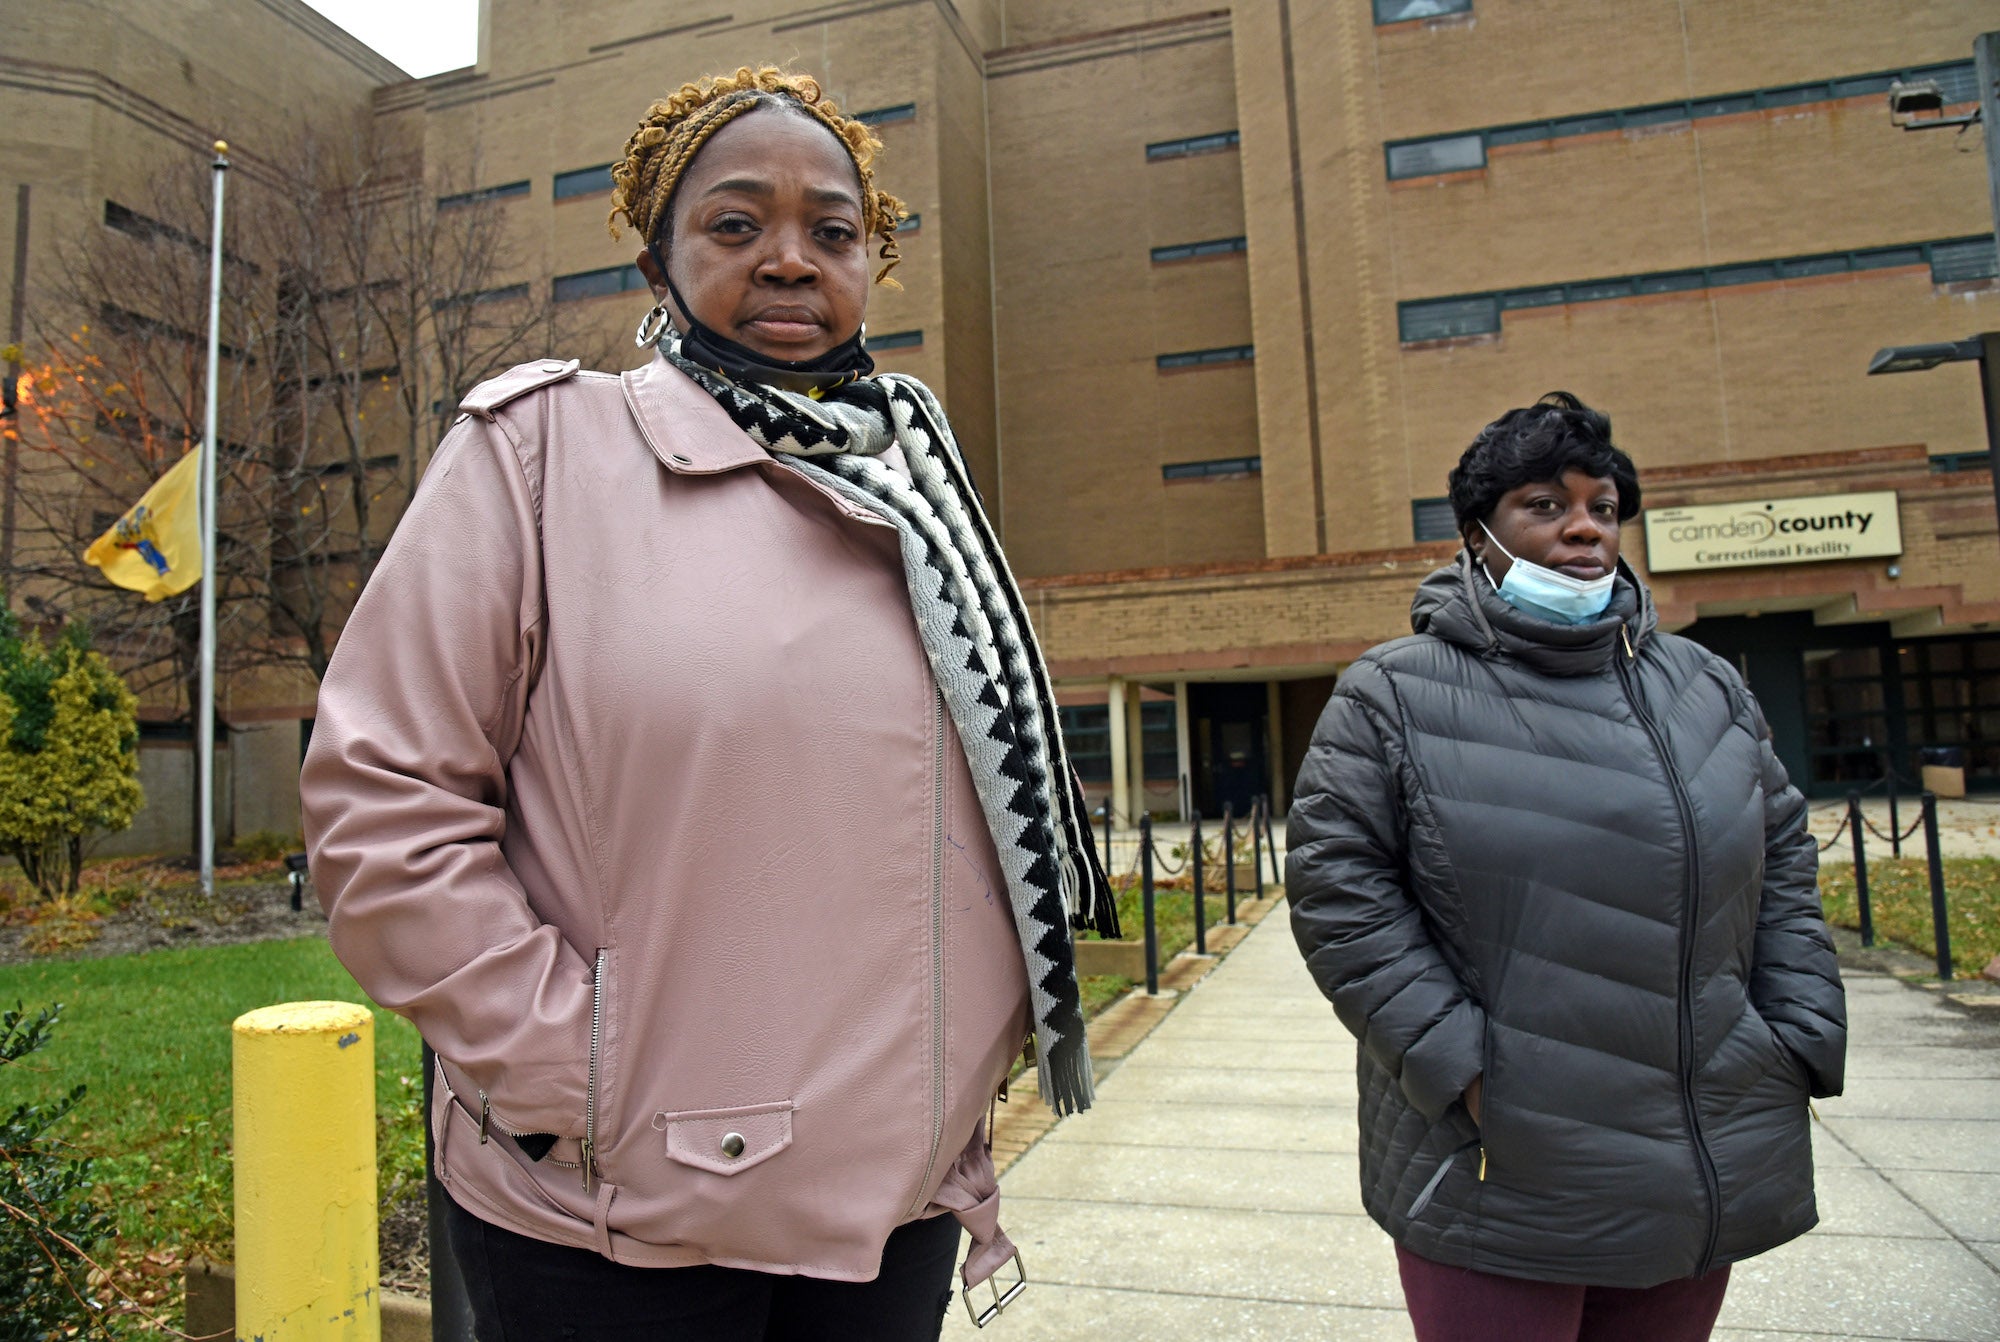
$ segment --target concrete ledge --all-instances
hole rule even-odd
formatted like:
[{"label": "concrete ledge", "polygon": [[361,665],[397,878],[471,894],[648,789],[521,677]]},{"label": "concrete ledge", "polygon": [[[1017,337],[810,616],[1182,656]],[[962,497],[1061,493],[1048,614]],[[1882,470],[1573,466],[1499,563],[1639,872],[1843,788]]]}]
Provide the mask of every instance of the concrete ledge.
[{"label": "concrete ledge", "polygon": [[[186,1270],[185,1330],[194,1339],[235,1337],[235,1311],[233,1265],[196,1258],[190,1261]],[[381,1293],[381,1342],[431,1342],[431,1312],[429,1300],[386,1290]]]}]

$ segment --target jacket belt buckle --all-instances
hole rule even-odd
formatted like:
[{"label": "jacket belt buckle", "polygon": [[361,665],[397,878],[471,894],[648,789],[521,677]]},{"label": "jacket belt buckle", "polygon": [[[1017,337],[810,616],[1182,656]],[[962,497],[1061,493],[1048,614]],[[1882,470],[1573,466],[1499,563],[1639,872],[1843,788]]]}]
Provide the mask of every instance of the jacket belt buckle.
[{"label": "jacket belt buckle", "polygon": [[993,1303],[982,1310],[977,1310],[973,1303],[973,1287],[963,1288],[962,1295],[969,1315],[976,1328],[983,1329],[1019,1297],[1028,1284],[1021,1256],[1017,1249],[1011,1259],[1018,1278],[1003,1294],[996,1279],[990,1277],[986,1283],[993,1294]]}]

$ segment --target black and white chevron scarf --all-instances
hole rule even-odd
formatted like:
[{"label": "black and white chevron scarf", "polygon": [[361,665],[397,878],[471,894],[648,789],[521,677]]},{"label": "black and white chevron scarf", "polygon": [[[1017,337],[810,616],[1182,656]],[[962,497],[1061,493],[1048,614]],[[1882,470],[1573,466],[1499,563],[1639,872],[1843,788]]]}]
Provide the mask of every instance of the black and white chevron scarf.
[{"label": "black and white chevron scarf", "polygon": [[[736,424],[786,466],[869,508],[897,526],[910,598],[923,646],[962,745],[1003,870],[1031,990],[1042,1097],[1059,1115],[1089,1107],[1093,1086],[1070,934],[1071,926],[1118,936],[1115,903],[1091,838],[1084,798],[1063,746],[1052,685],[1018,590],[940,406],[927,387],[907,375],[884,374],[849,383],[815,397],[728,376],[686,357],[670,330],[658,343],[663,356],[715,398]],[[894,444],[911,471],[908,478],[879,458]]]}]

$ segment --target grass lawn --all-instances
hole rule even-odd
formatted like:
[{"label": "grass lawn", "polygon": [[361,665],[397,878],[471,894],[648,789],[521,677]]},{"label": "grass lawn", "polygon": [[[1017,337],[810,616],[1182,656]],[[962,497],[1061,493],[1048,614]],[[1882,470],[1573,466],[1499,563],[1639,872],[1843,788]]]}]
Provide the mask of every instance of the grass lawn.
[{"label": "grass lawn", "polygon": [[[0,1073],[0,1110],[85,1083],[89,1093],[57,1132],[99,1159],[95,1170],[126,1243],[232,1256],[231,1072],[231,1021],[247,1010],[288,1000],[368,1001],[320,937],[293,940],[151,952],[142,955],[0,967],[0,1001],[36,1007],[59,1000],[66,1007],[47,1048]],[[386,1194],[398,1179],[422,1176],[420,1040],[408,1022],[378,1007],[376,1021],[378,1141]]]},{"label": "grass lawn", "polygon": [[[1161,964],[1192,944],[1194,939],[1193,895],[1190,890],[1155,889],[1155,923]],[[1128,940],[1142,940],[1144,936],[1142,893],[1137,883],[1118,889],[1117,905],[1121,936]],[[1211,893],[1205,897],[1205,915],[1208,928],[1212,931],[1225,922],[1227,901],[1225,894]],[[1238,908],[1255,897],[1253,887],[1237,891]],[[1095,940],[1095,933],[1084,932],[1076,935]]]},{"label": "grass lawn", "polygon": [[[1974,977],[2000,952],[2000,858],[1947,858],[1944,862],[1948,925],[1955,976]],[[1893,942],[1930,957],[1936,955],[1927,862],[1921,858],[1871,859],[1868,866],[1871,913],[1877,940]],[[1831,924],[1858,930],[1859,914],[1851,863],[1822,863],[1818,882],[1827,918]]]}]

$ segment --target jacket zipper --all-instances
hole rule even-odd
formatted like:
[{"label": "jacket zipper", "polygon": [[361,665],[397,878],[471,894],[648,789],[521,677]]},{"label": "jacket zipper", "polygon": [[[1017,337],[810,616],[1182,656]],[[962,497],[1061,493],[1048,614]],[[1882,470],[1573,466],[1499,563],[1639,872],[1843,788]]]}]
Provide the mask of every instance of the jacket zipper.
[{"label": "jacket zipper", "polygon": [[[478,1123],[479,1145],[489,1144],[491,1130],[516,1139],[537,1135],[514,1128],[492,1114],[489,1094],[479,1089],[480,1111]],[[536,1163],[568,1169],[579,1168],[580,1162],[563,1160],[548,1154]]]},{"label": "jacket zipper", "polygon": [[1478,1149],[1479,1159],[1477,1177],[1479,1182],[1486,1182],[1488,1167],[1488,1154],[1484,1139],[1484,1126],[1483,1117],[1489,1110],[1494,1051],[1494,1025],[1489,1013],[1485,1037],[1482,1042],[1482,1093],[1481,1098],[1482,1118],[1473,1120],[1478,1132]]},{"label": "jacket zipper", "polygon": [[1659,729],[1640,701],[1629,667],[1637,658],[1628,637],[1625,641],[1626,659],[1613,658],[1620,684],[1638,720],[1646,732],[1668,778],[1686,842],[1688,873],[1683,895],[1677,1013],[1679,1033],[1679,1079],[1685,1116],[1692,1138],[1708,1204],[1707,1233],[1701,1257],[1693,1276],[1704,1276],[1711,1268],[1720,1232],[1720,1194],[1718,1177],[1702,1132],[1694,1090],[1694,1058],[1693,981],[1695,926],[1699,914],[1701,873],[1699,844],[1691,803]]},{"label": "jacket zipper", "polygon": [[595,1165],[595,1108],[602,1025],[604,950],[600,947],[596,953],[593,972],[593,999],[585,1101],[584,1132],[580,1145],[580,1159],[582,1190],[587,1194],[591,1192],[597,1173]]},{"label": "jacket zipper", "polygon": [[931,886],[932,1006],[932,1114],[930,1154],[908,1215],[913,1216],[922,1211],[924,1195],[937,1163],[942,1138],[945,1097],[944,1058],[945,1040],[942,917],[943,906],[942,883],[944,837],[946,708],[941,688],[934,694]]}]

